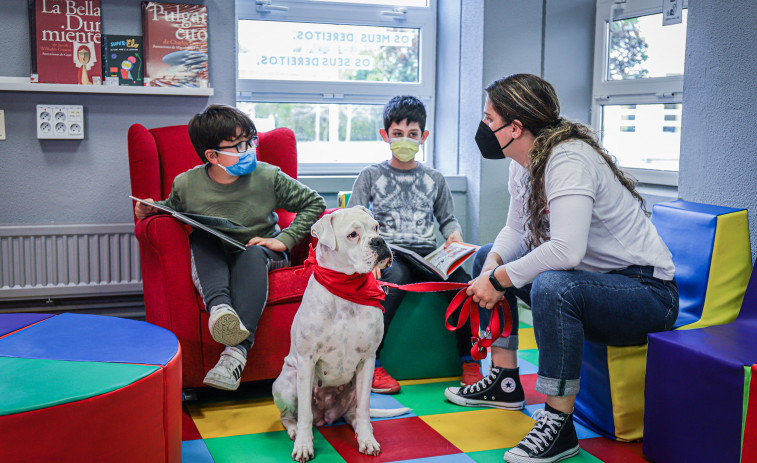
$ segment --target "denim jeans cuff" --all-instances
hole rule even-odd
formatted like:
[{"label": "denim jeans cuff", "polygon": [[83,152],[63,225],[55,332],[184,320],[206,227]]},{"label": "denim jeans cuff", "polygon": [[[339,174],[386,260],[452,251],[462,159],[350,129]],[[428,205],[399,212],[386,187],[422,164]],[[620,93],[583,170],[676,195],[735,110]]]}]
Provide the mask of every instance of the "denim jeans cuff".
[{"label": "denim jeans cuff", "polygon": [[501,348],[509,350],[517,350],[519,346],[519,340],[518,335],[511,335],[507,337],[501,337],[497,339],[493,342],[492,346]]},{"label": "denim jeans cuff", "polygon": [[580,379],[575,379],[571,380],[548,378],[537,374],[537,380],[535,386],[536,391],[549,396],[568,396],[577,395],[579,391],[579,387]]}]

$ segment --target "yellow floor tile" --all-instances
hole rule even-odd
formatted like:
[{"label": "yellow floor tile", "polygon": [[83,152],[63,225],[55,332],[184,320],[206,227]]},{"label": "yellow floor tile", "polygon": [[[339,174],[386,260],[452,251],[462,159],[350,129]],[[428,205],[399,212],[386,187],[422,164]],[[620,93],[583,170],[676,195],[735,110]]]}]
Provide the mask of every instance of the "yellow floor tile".
[{"label": "yellow floor tile", "polygon": [[534,328],[524,328],[518,330],[519,340],[519,348],[524,350],[529,349],[537,349],[537,345],[535,339],[534,332]]},{"label": "yellow floor tile", "polygon": [[199,432],[204,439],[285,430],[280,421],[280,413],[271,398],[236,402],[213,403],[204,405],[188,404],[187,409],[192,417]]},{"label": "yellow floor tile", "polygon": [[463,452],[472,452],[513,447],[519,443],[526,434],[533,428],[534,420],[520,411],[514,411],[494,409],[423,416],[419,417]]},{"label": "yellow floor tile", "polygon": [[459,380],[462,378],[459,376],[455,376],[453,377],[427,378],[428,379],[401,380],[399,382],[401,386],[408,386],[413,385],[434,383],[441,382],[445,382]]}]

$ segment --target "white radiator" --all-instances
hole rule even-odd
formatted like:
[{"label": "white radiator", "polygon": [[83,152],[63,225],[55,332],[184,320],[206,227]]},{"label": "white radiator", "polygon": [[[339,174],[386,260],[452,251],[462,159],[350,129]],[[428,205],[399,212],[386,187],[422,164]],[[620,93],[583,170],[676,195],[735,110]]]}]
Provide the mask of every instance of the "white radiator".
[{"label": "white radiator", "polygon": [[0,299],[51,298],[61,296],[81,296],[140,293],[142,289],[138,242],[133,234],[134,224],[87,224],[77,225],[0,226]]}]

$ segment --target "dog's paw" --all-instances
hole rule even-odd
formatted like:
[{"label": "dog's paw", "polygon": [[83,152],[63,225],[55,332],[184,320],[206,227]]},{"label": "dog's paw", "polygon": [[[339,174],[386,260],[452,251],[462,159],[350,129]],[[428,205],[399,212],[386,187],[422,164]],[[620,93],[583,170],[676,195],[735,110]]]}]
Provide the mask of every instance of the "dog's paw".
[{"label": "dog's paw", "polygon": [[296,428],[291,428],[287,430],[290,440],[295,441],[297,433]]},{"label": "dog's paw", "polygon": [[295,441],[293,450],[292,455],[293,460],[304,463],[310,460],[314,457],[314,453],[313,444],[312,438],[308,439],[298,437]]},{"label": "dog's paw", "polygon": [[380,446],[373,436],[368,437],[370,438],[362,439],[358,439],[359,447],[359,451],[364,454],[368,455],[377,456],[381,452]]}]

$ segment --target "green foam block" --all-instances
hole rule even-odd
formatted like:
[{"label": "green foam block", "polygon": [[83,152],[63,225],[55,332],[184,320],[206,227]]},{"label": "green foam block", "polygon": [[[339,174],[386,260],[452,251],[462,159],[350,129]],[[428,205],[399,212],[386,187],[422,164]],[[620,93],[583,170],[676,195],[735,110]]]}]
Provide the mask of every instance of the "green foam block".
[{"label": "green foam block", "polygon": [[0,408],[0,416],[31,411],[85,399],[96,396],[122,388],[157,371],[159,367],[151,366],[100,362],[86,362],[0,357]]},{"label": "green foam block", "polygon": [[[441,293],[407,293],[396,313],[389,328],[380,360],[390,375],[399,380],[456,376],[461,375],[460,357],[456,345],[456,333],[446,330],[444,320],[449,300]],[[469,328],[466,334],[470,338]]]}]

